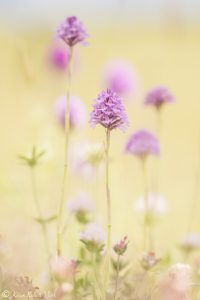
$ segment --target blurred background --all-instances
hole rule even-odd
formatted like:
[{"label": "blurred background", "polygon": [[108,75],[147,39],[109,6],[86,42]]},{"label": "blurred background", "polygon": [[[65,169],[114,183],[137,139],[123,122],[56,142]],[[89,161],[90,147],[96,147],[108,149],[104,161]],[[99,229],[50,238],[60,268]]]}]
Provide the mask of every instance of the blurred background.
[{"label": "blurred background", "polygon": [[[13,269],[29,275],[41,275],[44,264],[43,243],[39,226],[33,219],[36,214],[31,191],[30,172],[17,159],[18,154],[27,153],[33,145],[46,150],[46,154],[41,164],[37,169],[37,179],[38,191],[44,215],[49,216],[56,211],[59,197],[62,172],[64,133],[55,116],[55,101],[61,95],[66,93],[67,79],[65,62],[55,62],[52,55],[58,44],[55,38],[55,29],[66,16],[75,15],[82,20],[90,36],[88,45],[75,49],[72,77],[72,94],[80,97],[84,103],[87,113],[85,125],[71,134],[71,145],[82,145],[86,142],[104,142],[104,132],[103,128],[91,129],[88,122],[92,101],[105,85],[105,70],[112,61],[120,60],[130,65],[134,74],[134,90],[124,101],[130,124],[126,133],[113,132],[111,146],[111,190],[113,205],[113,238],[119,237],[123,234],[127,234],[134,245],[141,239],[141,220],[133,207],[133,202],[143,194],[142,174],[136,158],[124,155],[124,146],[127,139],[135,129],[146,128],[156,133],[156,117],[153,109],[145,108],[142,103],[147,91],[157,85],[166,85],[172,92],[175,99],[174,103],[164,108],[162,118],[161,158],[159,160],[159,193],[165,196],[168,202],[169,210],[165,217],[157,223],[156,232],[158,248],[161,253],[174,249],[175,255],[179,255],[177,244],[182,236],[186,233],[194,201],[197,197],[199,184],[196,179],[199,171],[200,117],[200,2],[196,0],[154,0],[150,1],[114,0],[105,1],[89,0],[34,0],[0,0],[0,99],[1,103],[0,118],[1,151],[0,160],[0,196],[1,200],[0,219],[1,236],[5,239],[8,264]],[[91,177],[86,179],[74,173],[70,178],[69,197],[84,189],[94,198],[94,181]],[[69,231],[64,241],[66,254],[75,256],[78,243],[78,227],[72,220]],[[101,215],[105,214],[105,201],[104,178],[100,173],[98,187],[98,205]],[[200,230],[199,215],[200,203],[193,218],[192,230],[196,232]],[[49,230],[52,252],[55,252],[55,224],[51,223]],[[149,161],[150,178],[154,161]],[[61,42],[60,49],[65,46]]]}]

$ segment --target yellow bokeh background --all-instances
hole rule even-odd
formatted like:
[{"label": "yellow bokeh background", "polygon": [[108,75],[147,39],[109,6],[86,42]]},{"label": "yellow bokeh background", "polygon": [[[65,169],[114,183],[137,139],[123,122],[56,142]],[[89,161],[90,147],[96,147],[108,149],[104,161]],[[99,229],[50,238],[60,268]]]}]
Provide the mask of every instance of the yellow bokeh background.
[{"label": "yellow bokeh background", "polygon": [[[129,135],[136,129],[146,128],[156,133],[156,114],[151,108],[144,108],[142,102],[146,91],[153,86],[161,84],[167,85],[175,96],[175,102],[164,108],[162,118],[161,158],[159,160],[159,193],[165,196],[169,203],[169,212],[158,223],[156,229],[157,248],[160,254],[170,251],[180,256],[177,245],[182,236],[186,233],[194,199],[197,195],[196,174],[199,170],[200,116],[200,90],[199,86],[200,72],[200,29],[195,27],[183,28],[157,28],[145,26],[98,27],[93,24],[87,24],[90,32],[90,41],[88,47],[79,47],[76,51],[76,64],[73,72],[72,93],[81,97],[87,106],[88,120],[92,102],[103,86],[102,76],[106,63],[112,59],[124,59],[132,65],[137,75],[137,87],[135,95],[125,103],[130,125],[126,132],[114,131],[111,137],[111,184],[113,240],[127,233],[132,243],[132,254],[137,254],[137,247],[141,240],[141,219],[133,209],[133,203],[143,192],[141,170],[137,160],[124,154],[124,145]],[[56,97],[66,92],[66,75],[52,72],[46,64],[46,57],[49,46],[52,42],[53,32],[29,32],[25,33],[2,31],[0,35],[0,99],[1,103],[0,118],[1,151],[0,160],[0,193],[1,199],[0,222],[1,232],[10,249],[10,259],[13,268],[23,274],[37,275],[41,273],[44,265],[44,254],[43,243],[39,226],[31,219],[35,214],[35,208],[32,199],[29,170],[20,164],[17,158],[18,153],[26,153],[34,144],[47,150],[43,163],[37,168],[37,179],[39,195],[44,214],[48,216],[56,211],[59,199],[62,170],[64,135],[56,122],[53,110]],[[87,123],[86,128],[72,134],[71,144],[84,141],[103,141],[105,133],[103,128],[91,129]],[[80,229],[72,220],[64,240],[66,255],[75,256],[78,243],[78,233]],[[94,181],[84,182],[79,178],[70,177],[69,195],[74,195],[76,191],[86,190],[94,196]],[[98,196],[101,214],[106,216],[106,205],[104,183],[104,176],[99,180]],[[198,197],[198,205],[193,216],[193,231],[198,232],[200,228],[198,212],[200,208]],[[52,254],[55,250],[55,224],[51,224],[49,230]],[[149,180],[155,160],[149,160]]]}]

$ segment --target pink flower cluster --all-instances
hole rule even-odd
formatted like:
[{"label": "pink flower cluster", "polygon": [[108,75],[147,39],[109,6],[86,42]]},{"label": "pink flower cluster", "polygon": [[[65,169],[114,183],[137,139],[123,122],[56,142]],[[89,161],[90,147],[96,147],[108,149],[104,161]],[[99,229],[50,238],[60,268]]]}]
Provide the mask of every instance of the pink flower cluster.
[{"label": "pink flower cluster", "polygon": [[93,105],[93,109],[90,116],[90,123],[92,127],[93,127],[99,124],[108,129],[111,130],[118,128],[122,130],[126,129],[128,125],[128,119],[121,99],[116,93],[109,89],[105,90],[99,94],[97,99],[95,99],[95,103]]},{"label": "pink flower cluster", "polygon": [[67,18],[66,19],[65,21],[61,23],[57,30],[57,37],[61,38],[69,47],[72,47],[78,43],[83,42],[85,41],[88,36],[88,35],[82,23],[75,16],[71,16]]}]

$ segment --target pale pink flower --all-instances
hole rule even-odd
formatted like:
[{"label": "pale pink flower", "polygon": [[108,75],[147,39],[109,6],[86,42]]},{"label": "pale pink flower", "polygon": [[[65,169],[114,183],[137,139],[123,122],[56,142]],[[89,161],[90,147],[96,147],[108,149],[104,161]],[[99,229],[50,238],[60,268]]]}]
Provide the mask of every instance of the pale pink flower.
[{"label": "pale pink flower", "polygon": [[116,61],[112,61],[106,66],[105,79],[105,86],[112,90],[118,94],[122,96],[130,96],[135,91],[136,81],[136,76],[134,71],[131,65],[125,61],[121,60],[114,60]]},{"label": "pale pink flower", "polygon": [[191,283],[191,268],[189,265],[183,264],[176,264],[171,267],[168,273],[159,284],[159,289],[160,295],[158,299],[159,300],[189,300],[189,297],[188,297],[190,289]]},{"label": "pale pink flower", "polygon": [[[86,110],[84,105],[82,101],[79,97],[75,96],[70,96],[69,109],[69,120],[70,128],[73,129],[81,128],[85,125],[86,121]],[[63,95],[59,97],[58,97],[55,104],[55,114],[58,121],[63,128],[65,127],[65,122],[66,102],[66,97],[67,96]]]},{"label": "pale pink flower", "polygon": [[145,270],[149,270],[151,269],[159,263],[161,259],[155,256],[157,255],[153,252],[146,252],[148,253],[143,253],[142,257],[140,261],[141,265]]},{"label": "pale pink flower", "polygon": [[50,66],[51,67],[56,70],[63,71],[65,71],[68,65],[69,59],[69,52],[67,48],[60,43],[56,43],[52,45],[48,51],[48,62]]},{"label": "pale pink flower", "polygon": [[57,279],[62,280],[67,280],[72,279],[75,275],[77,268],[77,261],[76,261],[72,259],[67,259],[61,256],[55,256],[51,258],[50,262],[50,266],[53,273]]},{"label": "pale pink flower", "polygon": [[190,285],[191,285],[191,269],[190,265],[179,263],[174,265],[170,268],[170,269],[168,274],[169,278],[176,287],[176,289],[183,292],[188,290]]}]

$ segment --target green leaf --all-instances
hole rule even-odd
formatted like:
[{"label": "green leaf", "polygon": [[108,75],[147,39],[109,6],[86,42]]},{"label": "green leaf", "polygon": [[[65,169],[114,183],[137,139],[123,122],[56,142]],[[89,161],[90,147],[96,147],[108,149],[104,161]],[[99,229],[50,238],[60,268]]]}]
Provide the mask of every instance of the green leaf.
[{"label": "green leaf", "polygon": [[57,215],[52,215],[54,216],[51,216],[47,218],[39,218],[33,217],[33,219],[37,222],[41,224],[44,224],[49,223],[57,219]]}]

